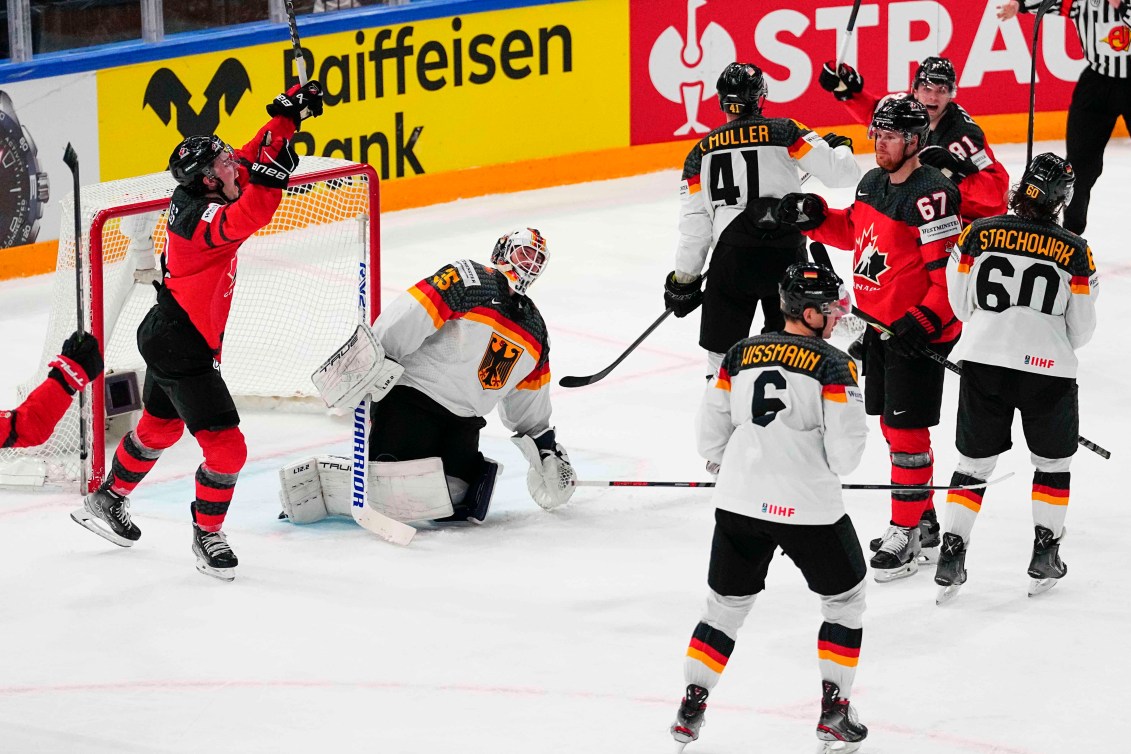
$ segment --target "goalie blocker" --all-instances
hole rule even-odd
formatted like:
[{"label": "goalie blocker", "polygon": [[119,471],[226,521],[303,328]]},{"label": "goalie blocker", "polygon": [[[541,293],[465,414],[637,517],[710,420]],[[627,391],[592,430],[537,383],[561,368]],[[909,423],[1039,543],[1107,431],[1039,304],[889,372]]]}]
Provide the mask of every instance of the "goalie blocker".
[{"label": "goalie blocker", "polygon": [[373,403],[381,400],[400,378],[405,369],[387,355],[370,328],[359,324],[355,331],[343,345],[312,374],[311,378],[327,406],[331,408],[354,407],[364,396],[370,396]]},{"label": "goalie blocker", "polygon": [[[369,462],[369,504],[380,513],[402,523],[431,520],[444,522],[459,521],[482,523],[488,511],[496,480],[503,470],[502,464],[485,457],[481,476],[475,485],[453,502],[440,457],[431,457],[408,462]],[[282,517],[296,524],[310,524],[334,515],[352,519],[352,460],[339,456],[322,456],[287,465],[280,470]]]}]

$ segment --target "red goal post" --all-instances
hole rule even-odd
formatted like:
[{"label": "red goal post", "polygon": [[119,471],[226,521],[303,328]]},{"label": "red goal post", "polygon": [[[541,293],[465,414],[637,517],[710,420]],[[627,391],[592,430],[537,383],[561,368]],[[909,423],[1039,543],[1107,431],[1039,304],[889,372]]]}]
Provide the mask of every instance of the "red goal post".
[{"label": "red goal post", "polygon": [[[378,174],[369,165],[328,158],[304,157],[273,219],[241,247],[221,369],[237,404],[288,408],[322,406],[309,376],[356,328],[359,299],[367,303],[371,321],[380,310],[380,191]],[[160,267],[159,257],[165,246],[165,214],[174,185],[167,172],[82,187],[85,312],[91,330],[102,345],[107,371],[89,386],[87,480],[92,491],[106,474],[107,380],[128,394],[141,387],[144,367],[134,338],[138,324],[155,299],[155,290],[146,280],[146,268]],[[0,484],[22,486],[70,486],[81,478],[77,400],[46,443],[34,449],[0,449]],[[72,197],[63,200],[59,250],[49,325],[36,375],[21,387],[21,398],[44,378],[47,363],[75,327],[74,227]]]}]

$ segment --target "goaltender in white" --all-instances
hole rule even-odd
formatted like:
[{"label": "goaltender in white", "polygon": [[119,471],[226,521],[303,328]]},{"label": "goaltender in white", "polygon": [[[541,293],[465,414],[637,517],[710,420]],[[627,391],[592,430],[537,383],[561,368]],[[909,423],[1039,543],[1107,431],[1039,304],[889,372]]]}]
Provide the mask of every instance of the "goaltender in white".
[{"label": "goaltender in white", "polygon": [[[527,485],[534,501],[548,511],[570,500],[575,472],[551,425],[549,342],[546,324],[526,291],[545,269],[549,256],[545,238],[536,229],[522,228],[497,240],[488,266],[469,260],[454,261],[410,288],[381,313],[371,330],[362,326],[314,378],[328,405],[353,407],[364,394],[372,395],[372,426],[369,438],[369,500],[374,509],[398,521],[484,521],[502,465],[479,452],[479,431],[487,424],[483,417],[498,405],[503,426],[516,433],[512,440],[530,463]],[[352,463],[347,457],[323,456],[289,464],[281,470],[283,516],[297,524],[311,523],[332,515],[351,517]]]}]

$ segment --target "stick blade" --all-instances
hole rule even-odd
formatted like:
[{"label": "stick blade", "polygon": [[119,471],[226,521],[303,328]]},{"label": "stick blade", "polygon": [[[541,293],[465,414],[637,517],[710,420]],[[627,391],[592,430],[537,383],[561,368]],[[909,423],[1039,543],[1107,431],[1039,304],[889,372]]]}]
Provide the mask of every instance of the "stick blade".
[{"label": "stick blade", "polygon": [[79,163],[78,156],[71,143],[68,142],[66,146],[63,158],[66,165],[73,171],[77,171]]},{"label": "stick blade", "polygon": [[593,376],[564,376],[559,381],[559,386],[566,388],[574,388],[588,385],[595,381]]}]

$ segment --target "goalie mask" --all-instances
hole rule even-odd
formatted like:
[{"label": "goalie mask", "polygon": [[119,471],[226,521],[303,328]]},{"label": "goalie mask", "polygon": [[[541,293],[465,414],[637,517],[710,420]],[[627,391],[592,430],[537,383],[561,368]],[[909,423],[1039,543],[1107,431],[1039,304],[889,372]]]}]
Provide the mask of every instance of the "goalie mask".
[{"label": "goalie mask", "polygon": [[517,294],[525,295],[528,289],[544,270],[548,262],[548,251],[546,239],[537,229],[523,228],[512,232],[498,239],[491,256],[492,264],[507,277],[510,288]]},{"label": "goalie mask", "polygon": [[232,148],[216,135],[210,136],[190,136],[177,145],[170,156],[168,169],[178,184],[193,193],[202,195],[206,190],[203,181],[204,177],[216,178],[213,166],[216,158],[226,154],[230,156],[234,154]]}]

